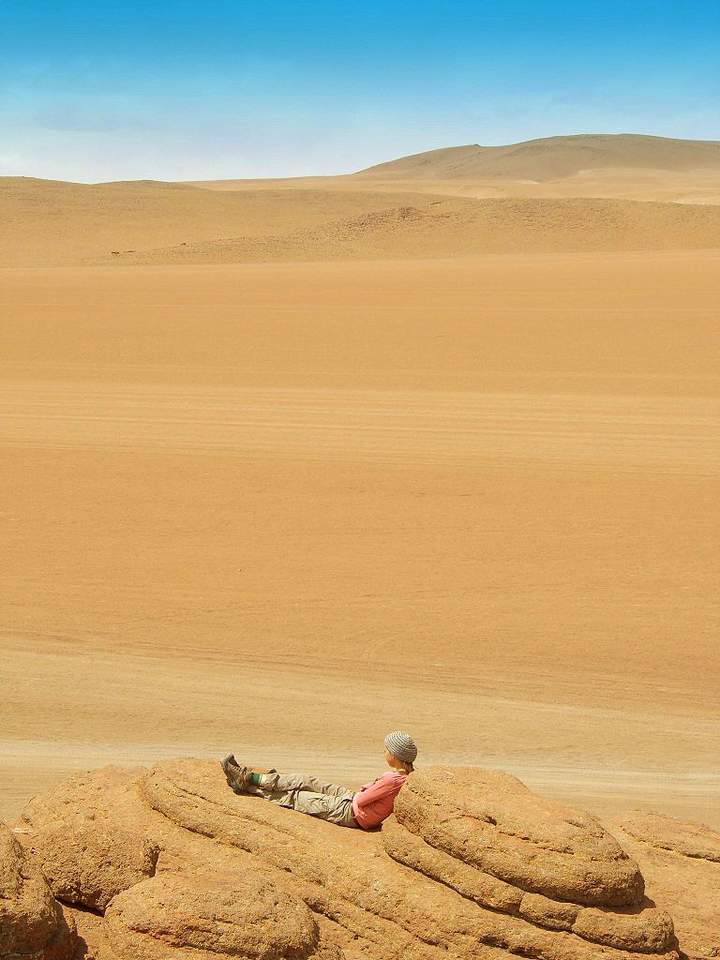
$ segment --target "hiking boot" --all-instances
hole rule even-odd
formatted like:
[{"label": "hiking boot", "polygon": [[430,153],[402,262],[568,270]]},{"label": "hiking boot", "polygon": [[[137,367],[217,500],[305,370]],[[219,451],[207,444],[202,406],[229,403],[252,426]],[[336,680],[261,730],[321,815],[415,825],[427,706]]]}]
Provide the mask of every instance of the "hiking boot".
[{"label": "hiking boot", "polygon": [[251,784],[251,771],[246,767],[240,767],[235,760],[234,756],[230,755],[220,762],[228,784],[235,793],[244,793]]}]

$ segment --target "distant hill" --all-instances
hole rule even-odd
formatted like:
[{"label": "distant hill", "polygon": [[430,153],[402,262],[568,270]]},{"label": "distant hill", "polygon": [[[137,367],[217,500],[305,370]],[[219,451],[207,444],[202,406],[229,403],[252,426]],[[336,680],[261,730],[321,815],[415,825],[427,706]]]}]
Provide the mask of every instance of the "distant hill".
[{"label": "distant hill", "polygon": [[638,168],[678,172],[696,170],[720,170],[720,141],[700,141],[673,139],[631,134],[565,136],[539,139],[503,146],[468,145],[434,150],[404,157],[367,168],[353,175],[358,178],[403,179],[466,179],[489,178],[526,179],[539,181],[570,177],[583,171],[610,169]]}]

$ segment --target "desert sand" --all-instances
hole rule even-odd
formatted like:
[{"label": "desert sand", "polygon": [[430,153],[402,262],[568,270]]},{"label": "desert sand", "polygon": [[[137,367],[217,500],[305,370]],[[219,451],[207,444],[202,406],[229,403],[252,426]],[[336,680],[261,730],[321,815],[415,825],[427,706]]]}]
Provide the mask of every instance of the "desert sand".
[{"label": "desert sand", "polygon": [[644,137],[598,167],[567,164],[568,145],[544,144],[541,177],[463,168],[459,176],[407,169],[278,182],[68,184],[19,178],[2,180],[0,395],[3,572],[0,816],[15,817],[29,798],[72,773],[108,762],[149,763],[164,757],[235,754],[250,761],[305,768],[355,785],[378,771],[383,733],[401,725],[416,734],[423,762],[502,768],[545,795],[610,816],[636,807],[720,826],[718,751],[719,411],[720,161],[706,145],[680,158],[664,141],[649,160]]}]

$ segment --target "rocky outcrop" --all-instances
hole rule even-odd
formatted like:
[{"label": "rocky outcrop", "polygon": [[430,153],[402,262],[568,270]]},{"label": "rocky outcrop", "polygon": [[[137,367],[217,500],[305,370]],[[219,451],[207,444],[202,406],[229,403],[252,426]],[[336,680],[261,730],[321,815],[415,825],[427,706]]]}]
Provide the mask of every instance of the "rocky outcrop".
[{"label": "rocky outcrop", "polygon": [[40,872],[28,860],[24,852],[8,827],[0,822],[0,957],[9,960],[69,960],[77,947],[73,922],[67,920]]},{"label": "rocky outcrop", "polygon": [[117,894],[154,875],[159,850],[139,834],[125,829],[120,824],[79,814],[64,822],[54,820],[44,824],[32,838],[30,851],[41,868],[55,897],[67,904],[103,911]]},{"label": "rocky outcrop", "polygon": [[130,957],[155,960],[215,960],[219,957],[250,957],[271,960],[276,958],[340,960],[340,950],[322,945],[319,929],[311,911],[299,899],[286,896],[260,877],[243,875],[236,872],[217,871],[212,873],[165,874],[140,883],[117,896],[105,914],[105,944],[101,960]]},{"label": "rocky outcrop", "polygon": [[701,824],[682,821],[665,815],[641,812],[615,818],[611,825],[613,832],[639,864],[654,895],[672,914],[678,939],[685,954],[694,960],[720,957],[720,834]]},{"label": "rocky outcrop", "polygon": [[398,823],[414,836],[422,838],[429,846],[499,882],[498,887],[515,889],[512,900],[519,903],[524,891],[565,902],[600,907],[635,907],[643,901],[644,882],[638,866],[592,816],[537,797],[516,778],[502,772],[459,768],[433,768],[413,774],[398,798],[395,812]]},{"label": "rocky outcrop", "polygon": [[619,820],[618,824],[624,833],[645,844],[659,849],[673,852],[691,858],[720,864],[720,834],[701,824],[692,823],[655,813],[636,812]]},{"label": "rocky outcrop", "polygon": [[674,941],[672,921],[666,912],[655,909],[644,897],[644,882],[638,866],[592,816],[536,797],[517,779],[501,772],[447,768],[415,773],[397,800],[395,818],[384,832],[385,848],[392,858],[446,885],[486,908],[519,917],[536,927],[572,933],[583,940],[626,951],[658,953],[672,949]]},{"label": "rocky outcrop", "polygon": [[160,763],[148,771],[109,768],[71,779],[48,798],[33,801],[24,812],[25,843],[52,877],[56,895],[67,902],[92,906],[99,913],[95,924],[80,924],[97,960],[221,960],[226,957],[416,960],[507,959],[508,953],[543,960],[679,960],[678,946],[666,902],[648,888],[636,857],[592,816],[538,798],[512,776],[477,769],[429,768],[412,774],[397,800],[396,815],[374,834],[345,829],[285,810],[254,796],[237,796],[228,789],[218,763],[187,760]]}]

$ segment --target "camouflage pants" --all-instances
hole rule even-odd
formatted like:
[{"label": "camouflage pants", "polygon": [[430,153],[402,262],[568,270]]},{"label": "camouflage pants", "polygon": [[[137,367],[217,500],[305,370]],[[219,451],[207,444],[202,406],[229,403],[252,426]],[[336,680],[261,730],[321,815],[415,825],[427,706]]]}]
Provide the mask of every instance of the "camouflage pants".
[{"label": "camouflage pants", "polygon": [[274,772],[262,775],[262,782],[249,788],[248,792],[254,793],[282,806],[346,827],[357,827],[352,808],[353,791],[345,787],[323,782],[311,776],[299,775],[282,775]]}]

